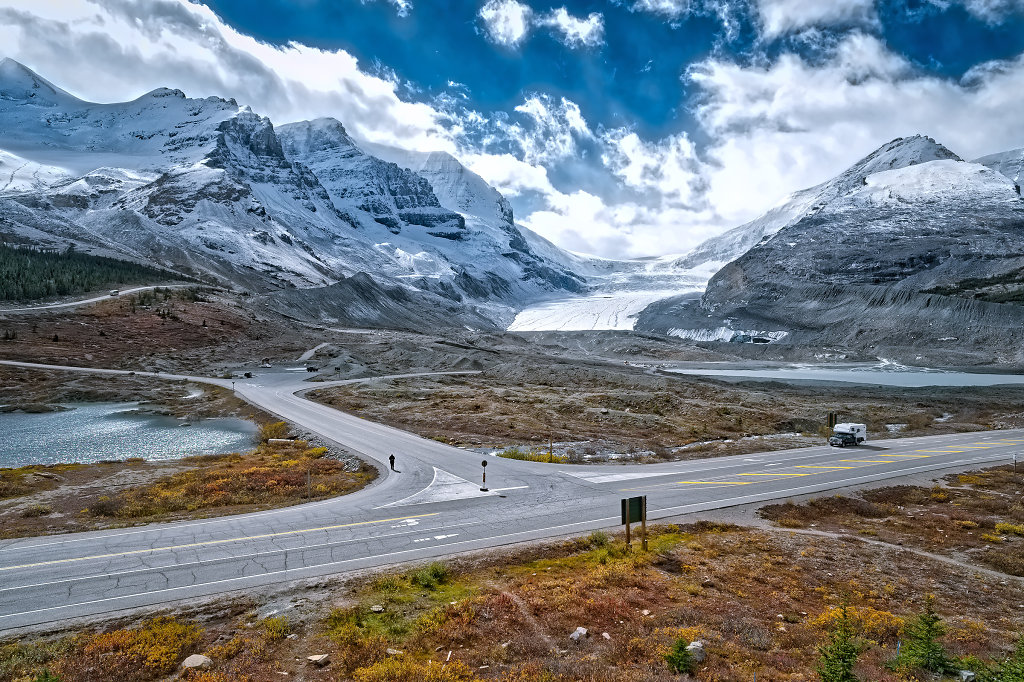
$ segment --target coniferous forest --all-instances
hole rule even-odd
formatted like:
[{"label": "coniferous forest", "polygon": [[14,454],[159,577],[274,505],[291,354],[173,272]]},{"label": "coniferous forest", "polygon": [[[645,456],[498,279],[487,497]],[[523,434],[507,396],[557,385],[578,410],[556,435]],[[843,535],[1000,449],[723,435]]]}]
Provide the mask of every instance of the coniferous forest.
[{"label": "coniferous forest", "polygon": [[72,249],[61,252],[12,247],[0,244],[0,300],[13,301],[24,301],[89,292],[120,285],[138,283],[153,283],[162,281],[187,279],[173,273],[130,262],[77,252]]}]

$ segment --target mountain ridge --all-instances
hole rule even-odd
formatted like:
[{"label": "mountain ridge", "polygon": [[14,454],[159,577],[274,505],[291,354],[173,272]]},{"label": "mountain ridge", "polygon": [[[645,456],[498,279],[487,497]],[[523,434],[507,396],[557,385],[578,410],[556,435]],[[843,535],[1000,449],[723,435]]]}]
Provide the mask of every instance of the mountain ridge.
[{"label": "mountain ridge", "polygon": [[[18,63],[5,60],[0,75],[0,168],[15,167],[0,195],[0,237],[53,247],[67,246],[172,268],[264,294],[292,287],[307,291],[349,281],[360,272],[379,282],[383,296],[401,289],[427,307],[442,307],[450,324],[461,324],[447,304],[462,305],[471,324],[507,325],[520,305],[560,292],[580,292],[585,281],[567,266],[572,258],[556,259],[533,253],[513,220],[511,208],[500,194],[450,156],[441,168],[433,167],[434,183],[459,200],[455,210],[442,206],[430,181],[410,169],[365,153],[339,122],[329,118],[277,126],[248,107],[223,98],[188,99],[180,90],[157,88],[127,103],[97,104],[77,99]],[[468,211],[488,203],[508,211],[482,217]],[[358,279],[361,295],[369,288]]]}]

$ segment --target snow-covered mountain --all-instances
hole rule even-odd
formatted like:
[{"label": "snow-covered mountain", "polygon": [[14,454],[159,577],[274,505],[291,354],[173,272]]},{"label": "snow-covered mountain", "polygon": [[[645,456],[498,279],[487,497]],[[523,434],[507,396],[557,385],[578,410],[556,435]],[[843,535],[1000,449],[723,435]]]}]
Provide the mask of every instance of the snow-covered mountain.
[{"label": "snow-covered mountain", "polygon": [[965,162],[929,138],[916,137],[891,142],[846,172],[812,191],[821,198],[806,212],[765,237],[714,275],[702,297],[659,303],[646,310],[636,328],[695,338],[730,330],[739,337],[861,347],[911,346],[1006,349],[1018,362],[1024,334],[1024,306],[1000,303],[1024,294],[1024,204],[1014,181],[982,164]]},{"label": "snow-covered mountain", "polygon": [[1010,179],[1016,186],[1020,187],[1024,178],[1024,148],[985,156],[977,159],[973,162],[990,168],[1000,173]]},{"label": "snow-covered mountain", "polygon": [[[11,59],[0,62],[0,240],[76,248],[145,262],[268,294],[287,287],[309,291],[310,308],[341,321],[357,300],[365,307],[400,290],[431,324],[430,313],[450,323],[506,325],[520,307],[558,292],[581,291],[584,279],[571,270],[572,257],[556,258],[534,253],[515,224],[510,206],[497,192],[448,155],[409,156],[404,166],[367,154],[333,118],[280,126],[233,101],[218,98],[190,99],[178,90],[158,89],[128,103],[98,104],[81,101]],[[373,311],[362,310],[360,320],[369,321]]]},{"label": "snow-covered mountain", "polygon": [[763,215],[750,222],[705,241],[677,261],[675,265],[685,268],[695,268],[704,265],[719,268],[739,257],[764,240],[772,237],[780,230],[822,210],[831,202],[863,184],[866,177],[874,173],[945,159],[960,160],[955,154],[930,138],[918,135],[913,137],[893,140],[862,159],[841,174],[819,185],[795,192]]}]

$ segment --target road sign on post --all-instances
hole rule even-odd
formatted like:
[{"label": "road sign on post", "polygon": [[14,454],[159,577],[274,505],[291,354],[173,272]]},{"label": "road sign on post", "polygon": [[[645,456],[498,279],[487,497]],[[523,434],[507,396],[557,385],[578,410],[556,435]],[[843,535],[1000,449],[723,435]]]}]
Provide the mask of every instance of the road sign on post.
[{"label": "road sign on post", "polygon": [[630,498],[623,498],[621,501],[621,516],[622,522],[626,527],[626,539],[627,549],[631,547],[630,528],[630,524],[637,521],[641,521],[642,545],[643,550],[647,550],[646,525],[646,496],[638,496]]},{"label": "road sign on post", "polygon": [[487,462],[486,460],[482,460],[483,473],[482,478],[482,485],[480,489],[482,491],[487,492],[488,490],[486,483],[486,470]]}]

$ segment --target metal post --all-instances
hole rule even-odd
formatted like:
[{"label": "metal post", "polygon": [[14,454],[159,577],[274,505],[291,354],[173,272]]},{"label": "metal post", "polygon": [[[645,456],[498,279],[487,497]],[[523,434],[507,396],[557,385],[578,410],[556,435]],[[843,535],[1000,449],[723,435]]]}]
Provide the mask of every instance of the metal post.
[{"label": "metal post", "polygon": [[648,549],[646,525],[647,515],[647,500],[646,495],[642,497],[641,510],[641,524],[642,546],[642,550],[646,552]]},{"label": "metal post", "polygon": [[486,471],[487,461],[483,460],[481,463],[483,468],[482,483],[480,490],[487,493],[488,490],[486,482]]},{"label": "metal post", "polygon": [[626,506],[626,532],[625,536],[626,540],[626,550],[630,551],[631,547],[630,526],[631,521],[630,514],[630,505],[627,499]]}]

